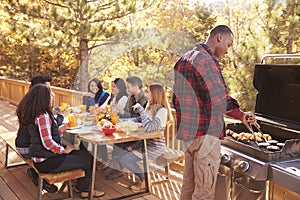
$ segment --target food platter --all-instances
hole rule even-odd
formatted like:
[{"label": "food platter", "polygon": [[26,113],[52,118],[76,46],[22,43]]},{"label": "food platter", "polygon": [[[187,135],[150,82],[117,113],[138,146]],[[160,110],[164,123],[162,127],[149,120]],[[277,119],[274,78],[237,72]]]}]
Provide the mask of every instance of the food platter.
[{"label": "food platter", "polygon": [[123,121],[118,123],[117,125],[117,129],[118,131],[127,132],[132,132],[137,130],[139,126],[138,123],[128,120],[129,121]]}]

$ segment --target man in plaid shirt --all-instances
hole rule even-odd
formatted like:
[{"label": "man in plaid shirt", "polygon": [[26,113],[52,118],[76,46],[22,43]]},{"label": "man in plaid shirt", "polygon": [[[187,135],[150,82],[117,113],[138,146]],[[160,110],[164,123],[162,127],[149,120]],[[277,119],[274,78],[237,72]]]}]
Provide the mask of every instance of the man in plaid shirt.
[{"label": "man in plaid shirt", "polygon": [[219,167],[220,141],[224,136],[224,114],[242,121],[250,131],[249,123],[255,123],[255,116],[251,113],[245,113],[241,110],[237,101],[228,95],[227,89],[222,75],[220,66],[217,60],[226,54],[228,50],[232,45],[234,36],[230,28],[224,25],[219,25],[212,29],[208,38],[205,44],[199,44],[192,50],[184,54],[177,62],[174,67],[174,90],[173,103],[176,109],[177,127],[177,139],[183,140],[183,146],[185,153],[185,163],[182,188],[180,200],[214,200],[214,195],[218,169]]}]

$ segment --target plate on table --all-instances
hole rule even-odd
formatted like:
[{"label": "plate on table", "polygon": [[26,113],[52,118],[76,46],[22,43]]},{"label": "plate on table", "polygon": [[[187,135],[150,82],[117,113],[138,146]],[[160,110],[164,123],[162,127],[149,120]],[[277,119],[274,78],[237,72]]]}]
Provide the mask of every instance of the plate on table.
[{"label": "plate on table", "polygon": [[77,126],[73,127],[69,127],[67,130],[72,130],[81,129],[82,126]]},{"label": "plate on table", "polygon": [[94,128],[93,130],[93,126],[76,126],[78,127],[73,127],[73,130],[72,128],[68,129],[68,132],[74,134],[79,134],[77,135],[84,134],[88,134],[97,132]]},{"label": "plate on table", "polygon": [[129,121],[123,121],[118,123],[117,126],[117,130],[124,132],[132,132],[137,130],[139,126],[138,123],[128,120]]},{"label": "plate on table", "polygon": [[93,126],[92,125],[91,130],[96,131],[102,131],[102,126],[98,124]]}]

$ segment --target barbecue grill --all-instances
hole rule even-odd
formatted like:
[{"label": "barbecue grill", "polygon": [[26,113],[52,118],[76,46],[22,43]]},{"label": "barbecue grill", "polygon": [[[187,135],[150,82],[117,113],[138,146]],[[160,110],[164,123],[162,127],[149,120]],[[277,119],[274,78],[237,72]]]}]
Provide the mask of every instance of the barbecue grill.
[{"label": "barbecue grill", "polygon": [[[243,199],[254,200],[265,200],[300,199],[300,111],[300,65],[282,64],[256,64],[254,74],[254,86],[258,92],[256,100],[255,113],[258,122],[261,126],[262,131],[271,135],[273,139],[285,144],[280,151],[270,151],[265,148],[257,146],[255,142],[243,143],[234,139],[230,136],[225,136],[221,146],[221,161],[217,183],[215,200],[239,200]],[[245,132],[249,132],[242,123],[227,124],[227,128],[238,133]],[[253,126],[254,131],[257,131]]]}]

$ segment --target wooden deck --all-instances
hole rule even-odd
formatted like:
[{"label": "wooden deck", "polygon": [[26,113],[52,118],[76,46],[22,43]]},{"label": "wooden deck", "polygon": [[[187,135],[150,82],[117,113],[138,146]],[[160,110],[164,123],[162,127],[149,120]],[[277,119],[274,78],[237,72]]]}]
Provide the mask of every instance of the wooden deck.
[{"label": "wooden deck", "polygon": [[[0,200],[13,200],[17,199],[24,200],[31,200],[36,199],[38,190],[37,188],[28,177],[26,173],[28,166],[25,165],[7,169],[4,168],[5,153],[6,147],[4,142],[0,140]],[[104,179],[101,170],[97,170],[95,188],[103,191],[107,194],[100,198],[97,198],[102,200],[117,198],[120,196],[128,194],[132,194],[132,191],[128,187],[129,183],[134,180],[134,176],[129,173],[126,175],[113,181]],[[152,187],[152,194],[150,194],[132,199],[141,200],[156,200],[160,199],[167,200],[175,200],[179,198],[179,196],[181,185],[181,178],[180,174],[176,174],[170,183],[159,184]],[[16,131],[18,127],[18,121],[15,112],[16,107],[5,101],[0,101],[0,132]],[[43,199],[59,199],[67,197],[67,191],[62,191],[55,193],[43,193]],[[9,156],[11,162],[16,162],[22,160],[12,151]],[[164,175],[158,171],[156,171],[151,174],[151,178],[159,178]],[[81,199],[78,193],[74,193],[75,199]],[[55,184],[59,187],[62,184]]]}]

